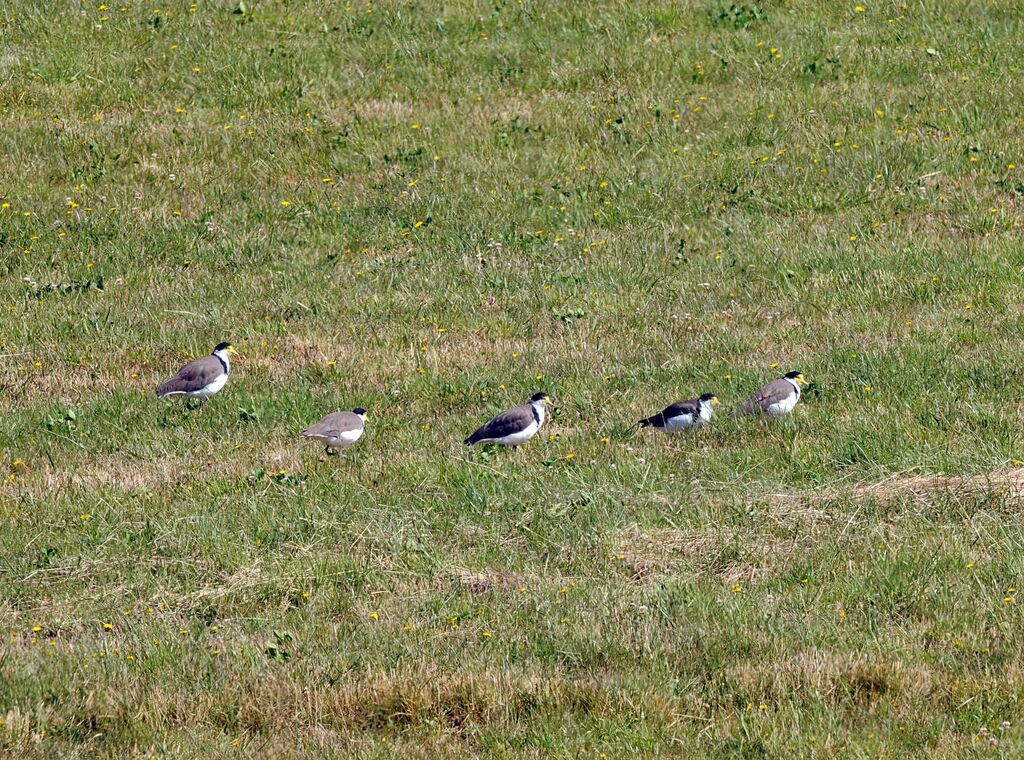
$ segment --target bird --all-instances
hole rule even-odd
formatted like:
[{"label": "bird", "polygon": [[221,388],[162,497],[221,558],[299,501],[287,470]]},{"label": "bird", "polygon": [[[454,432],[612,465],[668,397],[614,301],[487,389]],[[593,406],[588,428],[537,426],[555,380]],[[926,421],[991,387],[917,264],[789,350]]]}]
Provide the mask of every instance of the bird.
[{"label": "bird", "polygon": [[157,399],[173,395],[183,395],[204,401],[221,390],[227,382],[231,369],[230,356],[236,352],[229,342],[220,342],[210,355],[190,362],[181,368],[176,374],[161,385],[156,392]]},{"label": "bird", "polygon": [[485,444],[496,444],[515,447],[527,442],[538,432],[545,422],[548,405],[553,402],[547,393],[539,392],[534,394],[528,402],[513,407],[501,413],[483,425],[464,441],[464,445]]},{"label": "bird", "polygon": [[317,440],[325,445],[325,453],[329,455],[335,450],[339,457],[343,457],[342,450],[352,445],[361,438],[365,430],[366,410],[360,406],[350,411],[335,412],[325,416],[319,421],[301,432],[302,438]]},{"label": "bird", "polygon": [[806,383],[803,374],[799,371],[792,371],[780,378],[772,381],[760,389],[744,401],[741,407],[741,411],[746,414],[766,414],[773,418],[777,418],[788,414],[793,411],[801,396],[801,385]]},{"label": "bird", "polygon": [[714,393],[705,393],[698,398],[677,402],[667,407],[661,412],[638,422],[641,428],[650,426],[662,432],[677,432],[693,428],[701,427],[710,421],[714,413],[714,407],[720,403]]}]

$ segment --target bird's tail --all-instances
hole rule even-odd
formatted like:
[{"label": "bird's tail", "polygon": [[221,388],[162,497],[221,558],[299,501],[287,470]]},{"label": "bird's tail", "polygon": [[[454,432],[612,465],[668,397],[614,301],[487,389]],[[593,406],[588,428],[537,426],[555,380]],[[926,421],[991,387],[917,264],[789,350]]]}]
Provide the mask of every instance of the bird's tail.
[{"label": "bird's tail", "polygon": [[638,421],[637,425],[641,428],[651,426],[655,426],[658,422],[662,415],[658,414]]},{"label": "bird's tail", "polygon": [[477,429],[468,437],[464,440],[464,445],[470,446],[475,444],[484,439],[485,435],[482,429]]}]

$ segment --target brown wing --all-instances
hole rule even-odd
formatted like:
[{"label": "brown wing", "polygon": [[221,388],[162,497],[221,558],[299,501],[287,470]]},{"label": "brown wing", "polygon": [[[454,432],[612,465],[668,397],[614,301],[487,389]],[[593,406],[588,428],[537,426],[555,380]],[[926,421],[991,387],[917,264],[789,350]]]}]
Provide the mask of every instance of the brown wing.
[{"label": "brown wing", "polygon": [[795,392],[791,383],[784,379],[777,379],[764,386],[743,402],[743,410],[748,413],[767,412],[769,407],[784,400]]},{"label": "brown wing", "polygon": [[362,429],[364,424],[362,419],[357,415],[351,412],[337,412],[326,415],[318,422],[302,431],[301,435],[305,437],[337,437],[343,433]]},{"label": "brown wing", "polygon": [[185,365],[171,378],[157,389],[157,396],[161,397],[173,393],[186,393],[198,391],[207,386],[224,373],[224,366],[216,356],[211,355],[193,361]]},{"label": "brown wing", "polygon": [[692,399],[675,403],[665,408],[662,413],[663,417],[667,419],[682,415],[691,415],[695,417],[699,416],[700,412],[700,407],[698,399]]},{"label": "brown wing", "polygon": [[514,407],[501,413],[486,423],[465,440],[466,445],[471,445],[482,440],[499,439],[518,432],[529,426],[534,420],[534,410],[532,405],[528,403]]}]

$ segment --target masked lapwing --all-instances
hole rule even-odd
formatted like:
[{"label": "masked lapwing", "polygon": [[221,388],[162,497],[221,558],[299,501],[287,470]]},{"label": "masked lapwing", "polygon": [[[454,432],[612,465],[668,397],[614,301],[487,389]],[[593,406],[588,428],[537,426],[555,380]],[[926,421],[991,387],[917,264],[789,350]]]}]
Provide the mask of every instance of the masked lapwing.
[{"label": "masked lapwing", "polygon": [[339,457],[343,456],[341,452],[358,441],[362,436],[365,430],[366,410],[358,407],[350,411],[336,412],[326,415],[319,422],[300,432],[303,438],[316,440],[325,445],[325,453],[329,455],[334,451]]},{"label": "masked lapwing", "polygon": [[483,425],[464,441],[465,445],[484,444],[495,444],[516,447],[530,440],[542,427],[546,419],[547,405],[552,403],[550,397],[545,392],[538,392],[528,402],[506,410]]},{"label": "masked lapwing", "polygon": [[182,395],[204,401],[224,388],[230,373],[230,356],[235,353],[230,343],[222,342],[215,347],[211,355],[190,362],[180,369],[177,373],[158,388],[155,395],[159,398],[175,395]]},{"label": "masked lapwing", "polygon": [[796,406],[801,396],[801,385],[806,382],[802,373],[798,371],[792,371],[764,386],[743,402],[741,409],[745,414],[764,414],[777,418],[791,413]]},{"label": "masked lapwing", "polygon": [[650,426],[661,432],[678,432],[693,428],[701,427],[710,421],[714,413],[714,407],[720,403],[714,393],[706,393],[697,398],[683,401],[672,404],[659,413],[638,422],[641,428]]}]

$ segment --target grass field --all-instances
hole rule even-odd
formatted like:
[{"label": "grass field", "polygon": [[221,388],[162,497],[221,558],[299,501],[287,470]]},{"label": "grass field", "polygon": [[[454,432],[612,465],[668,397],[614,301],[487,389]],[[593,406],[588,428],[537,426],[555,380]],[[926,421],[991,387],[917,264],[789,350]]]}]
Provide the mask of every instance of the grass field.
[{"label": "grass field", "polygon": [[[345,2],[15,2],[0,4],[0,636],[0,754],[21,757],[372,756],[938,758],[1024,755],[1024,623],[1015,590],[1024,586],[1024,403],[1022,8],[1020,2],[637,1]],[[796,414],[773,424],[721,415],[700,434],[667,438],[632,426],[671,401],[714,390],[727,408],[791,368],[811,381]],[[487,417],[541,389],[558,404],[544,434],[517,451],[467,450],[460,441]],[[157,383],[225,339],[240,351],[228,387],[201,411],[153,398]],[[326,412],[366,406],[369,432],[342,462],[296,435]]]}]

